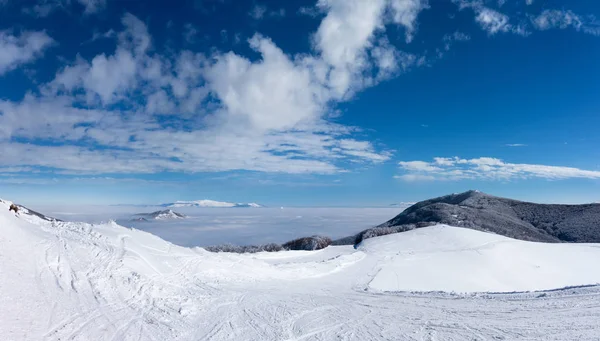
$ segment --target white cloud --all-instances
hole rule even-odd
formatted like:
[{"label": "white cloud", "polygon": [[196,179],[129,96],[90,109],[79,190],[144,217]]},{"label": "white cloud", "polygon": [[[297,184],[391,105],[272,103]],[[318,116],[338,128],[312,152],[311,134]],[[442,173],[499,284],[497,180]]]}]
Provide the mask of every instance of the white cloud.
[{"label": "white cloud", "polygon": [[286,13],[285,9],[283,8],[276,10],[269,10],[266,6],[258,4],[255,4],[251,10],[248,14],[249,16],[255,20],[260,20],[266,17],[277,18],[281,18],[285,17]]},{"label": "white cloud", "polygon": [[484,157],[473,159],[463,159],[456,157],[452,158],[434,158],[434,162],[415,161],[399,163],[400,169],[406,173],[395,177],[403,180],[410,181],[429,180],[451,181],[466,180],[487,180],[492,181],[537,178],[552,180],[570,179],[575,178],[596,179],[600,179],[600,171],[583,170],[571,167],[552,166],[532,164],[522,164],[508,163],[496,158]]},{"label": "white cloud", "polygon": [[314,18],[318,17],[322,12],[316,7],[300,7],[297,13],[300,15],[305,15]]},{"label": "white cloud", "polygon": [[452,2],[459,6],[460,11],[466,8],[469,8],[473,10],[475,14],[475,20],[489,35],[493,35],[497,33],[512,33],[527,37],[530,33],[525,25],[521,24],[514,24],[510,22],[511,18],[507,15],[496,10],[484,6],[484,1],[480,0],[452,0]]},{"label": "white cloud", "polygon": [[405,27],[406,31],[406,41],[408,42],[412,41],[414,32],[416,29],[417,15],[424,9],[428,8],[428,0],[391,0],[390,5],[392,12],[394,22]]},{"label": "white cloud", "polygon": [[44,32],[22,32],[20,35],[16,36],[6,31],[0,31],[0,76],[9,71],[10,71],[23,64],[30,63],[42,55],[45,49],[46,49],[54,42],[53,39]]},{"label": "white cloud", "polygon": [[[398,60],[401,64],[414,62],[415,57],[405,54],[399,58],[394,48],[388,44],[386,39],[382,39],[377,35],[382,35],[385,31],[385,15],[389,6],[397,6],[389,9],[398,16],[393,16],[396,24],[414,28],[413,23],[416,19],[417,5],[423,7],[422,2],[408,1],[397,1],[391,2],[384,0],[365,1],[357,0],[319,0],[318,5],[326,14],[313,38],[315,48],[320,54],[321,59],[330,69],[325,71],[323,77],[327,86],[338,100],[351,97],[355,93],[365,87],[373,85],[377,80],[363,75],[373,69],[373,62],[370,58],[369,52],[374,53],[371,57],[375,58],[375,64],[381,67],[385,74],[394,69],[391,65],[393,60]],[[315,66],[322,69],[324,66]],[[401,65],[402,69],[407,66]]]},{"label": "white cloud", "polygon": [[197,28],[194,25],[190,23],[185,23],[184,28],[183,35],[185,40],[189,43],[194,43],[198,32]]},{"label": "white cloud", "polygon": [[595,22],[593,18],[591,19],[578,15],[569,10],[545,10],[537,16],[530,18],[535,28],[539,30],[562,29],[572,28],[578,31],[582,31],[589,34],[600,36],[600,27]]},{"label": "white cloud", "polygon": [[[463,42],[468,41],[471,39],[470,35],[464,33],[459,31],[455,31],[454,33],[450,34],[446,34],[442,39],[442,40],[444,44],[444,49],[445,51],[449,51],[455,42]],[[443,56],[443,51],[439,53]]]},{"label": "white cloud", "polygon": [[258,20],[262,19],[266,12],[267,12],[267,8],[265,6],[259,5],[255,5],[249,13],[249,14],[253,19]]},{"label": "white cloud", "polygon": [[553,10],[544,10],[540,15],[532,19],[532,21],[536,27],[541,30],[547,30],[553,28],[557,28],[564,29],[568,27],[573,27],[578,30],[582,27],[582,22],[579,16],[575,14],[571,11]]},{"label": "white cloud", "polygon": [[[570,28],[590,34],[600,36],[600,27],[595,21],[594,16],[580,16],[569,10],[559,10],[547,9],[538,15],[533,16],[527,13],[524,18],[519,19],[517,15],[512,18],[505,14],[493,9],[486,7],[484,0],[452,0],[461,10],[468,8],[472,9],[475,13],[475,20],[488,34],[493,35],[497,33],[512,33],[524,36],[528,36],[532,33],[528,30],[531,26],[524,19],[529,18],[534,29],[541,30],[547,30],[555,28],[562,29]],[[532,5],[534,0],[526,0],[526,5]],[[499,0],[499,7],[504,4],[504,0]]]},{"label": "white cloud", "polygon": [[37,0],[36,4],[29,8],[23,8],[23,12],[39,18],[46,17],[58,10],[66,10],[74,4],[82,6],[84,10],[84,14],[93,14],[103,10],[106,6],[106,0]]},{"label": "white cloud", "polygon": [[[331,114],[330,103],[337,98],[336,92],[329,88],[327,76],[332,67],[317,55],[288,56],[269,39],[258,35],[249,40],[250,46],[261,54],[261,59],[253,61],[234,53],[216,53],[209,57],[186,50],[169,57],[153,52],[152,41],[143,22],[130,15],[125,15],[122,20],[124,30],[119,33],[115,52],[110,55],[101,54],[88,60],[80,57],[59,71],[54,80],[40,88],[41,95],[28,95],[20,102],[0,101],[0,149],[4,151],[0,166],[46,167],[56,172],[83,174],[120,173],[150,173],[163,171],[194,172],[237,170],[295,173],[335,173],[345,170],[336,164],[343,161],[379,163],[390,159],[390,152],[377,150],[370,142],[356,140],[352,136],[358,129],[329,123],[325,120]],[[383,56],[363,67],[389,70]],[[52,141],[52,145],[9,142],[14,138],[29,141],[37,140]],[[401,51],[394,51],[394,56],[400,65],[404,63]],[[140,100],[130,100],[131,94],[143,94]],[[161,119],[165,114],[173,118]]]},{"label": "white cloud", "polygon": [[261,130],[276,129],[274,130],[289,129],[304,121],[315,121],[322,113],[326,105],[325,89],[319,84],[314,82],[308,69],[301,65],[296,64],[268,39],[257,35],[250,40],[250,46],[262,55],[262,61],[255,63],[235,54],[229,53],[219,57],[214,65],[207,69],[206,78],[212,91],[220,98],[227,115],[233,120],[247,120],[255,128]]},{"label": "white cloud", "polygon": [[513,147],[524,147],[528,145],[524,144],[517,143],[515,144],[507,144],[504,146]]},{"label": "white cloud", "polygon": [[40,3],[42,4],[37,4],[30,8],[24,8],[23,7],[22,12],[33,16],[39,18],[43,18],[48,16],[55,10],[57,5],[56,4],[46,3]]},{"label": "white cloud", "polygon": [[408,182],[427,181],[433,181],[437,179],[433,176],[421,174],[406,174],[404,175],[400,175],[394,176],[394,178],[403,180],[404,181]]},{"label": "white cloud", "polygon": [[442,169],[427,162],[421,161],[411,161],[407,162],[399,162],[400,167],[408,171],[431,172],[437,171],[441,171]]},{"label": "white cloud", "polygon": [[84,6],[85,10],[85,13],[95,13],[103,9],[106,5],[106,0],[77,0],[77,2]]},{"label": "white cloud", "polygon": [[[332,118],[339,114],[335,107],[337,103],[348,100],[357,92],[423,63],[424,58],[401,51],[390,43],[386,36],[386,24],[403,27],[408,38],[416,33],[418,13],[428,6],[427,1],[405,0],[319,0],[317,7],[324,17],[312,38],[312,52],[303,54],[289,55],[267,37],[257,34],[247,41],[258,57],[250,58],[231,52],[212,51],[208,54],[185,51],[169,51],[163,54],[155,49],[145,23],[131,14],[123,15],[121,32],[110,34],[117,37],[114,52],[86,58],[80,56],[57,72],[55,78],[18,102],[0,101],[0,148],[3,152],[0,167],[47,167],[59,172],[82,173],[148,173],[164,171],[191,172],[238,170],[296,173],[341,173],[347,163],[380,163],[390,159],[392,153],[356,137],[359,129],[332,123]],[[462,169],[468,165],[479,169],[501,167],[485,159],[468,163],[450,159],[436,159],[435,163],[411,162],[402,164],[408,173],[400,176],[405,179],[420,179],[474,176],[471,169]],[[462,2],[474,10],[480,23],[490,33],[519,31],[503,14],[484,7],[481,2]],[[467,34],[457,32],[444,37],[444,43],[471,39]],[[16,139],[30,143],[9,142]],[[58,157],[45,158],[49,153]]]},{"label": "white cloud", "polygon": [[490,34],[494,34],[498,32],[506,32],[510,31],[512,27],[509,23],[509,17],[501,13],[491,9],[483,7],[484,8],[479,9],[475,19],[482,27],[485,30]]}]

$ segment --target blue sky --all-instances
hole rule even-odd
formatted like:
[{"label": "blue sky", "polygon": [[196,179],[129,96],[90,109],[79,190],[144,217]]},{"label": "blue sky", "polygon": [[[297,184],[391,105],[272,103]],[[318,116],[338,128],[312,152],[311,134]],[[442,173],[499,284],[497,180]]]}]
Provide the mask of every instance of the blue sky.
[{"label": "blue sky", "polygon": [[592,1],[526,0],[394,0],[246,1],[216,0],[176,1],[44,0],[32,1],[0,0],[0,196],[25,203],[142,204],[201,199],[297,206],[382,206],[472,189],[530,201],[573,203],[600,201],[600,64],[600,5]]}]

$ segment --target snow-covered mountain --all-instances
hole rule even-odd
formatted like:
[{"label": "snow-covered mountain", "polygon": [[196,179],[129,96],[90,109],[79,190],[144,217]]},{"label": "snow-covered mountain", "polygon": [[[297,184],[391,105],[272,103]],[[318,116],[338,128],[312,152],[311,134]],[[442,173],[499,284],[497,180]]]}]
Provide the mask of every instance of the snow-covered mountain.
[{"label": "snow-covered mountain", "polygon": [[161,220],[184,219],[185,215],[175,212],[170,209],[166,210],[163,210],[150,213],[146,213],[136,214],[134,220],[138,221]]},{"label": "snow-covered mountain", "polygon": [[[174,245],[146,232],[120,226],[113,222],[100,225],[45,220],[35,215],[8,212],[9,202],[0,202],[0,334],[3,340],[319,340],[377,340],[382,339],[438,340],[493,339],[516,340],[595,340],[600,332],[600,287],[572,287],[600,284],[600,244],[550,244],[527,242],[474,230],[440,225],[365,240],[355,248],[351,246],[329,247],[319,251],[296,251],[250,254],[211,253],[201,248],[187,248]],[[549,290],[568,286],[573,288],[539,293],[510,293],[516,291]]]},{"label": "snow-covered mountain", "polygon": [[199,200],[195,201],[177,201],[173,203],[169,203],[163,204],[160,206],[173,208],[180,207],[209,207],[216,208],[239,207],[246,207],[259,208],[264,206],[256,203],[235,203],[225,202],[210,200]]}]

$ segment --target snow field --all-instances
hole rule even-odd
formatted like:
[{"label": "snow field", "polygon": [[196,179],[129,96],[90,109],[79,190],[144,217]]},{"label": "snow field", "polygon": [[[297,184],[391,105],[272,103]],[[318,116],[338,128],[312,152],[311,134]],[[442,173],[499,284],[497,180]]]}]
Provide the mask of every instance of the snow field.
[{"label": "snow field", "polygon": [[[148,233],[111,223],[102,225],[50,222],[22,213],[15,216],[4,201],[0,206],[0,332],[3,340],[398,340],[571,340],[593,340],[600,333],[600,289],[593,287],[527,294],[473,294],[477,291],[505,292],[550,289],[567,286],[590,285],[600,282],[600,270],[595,264],[600,255],[600,244],[547,244],[529,243],[466,229],[438,226],[366,240],[356,249],[350,246],[327,248],[316,252],[294,251],[246,255],[210,253],[200,248],[178,247]],[[415,293],[410,291],[456,291],[465,294]]]}]

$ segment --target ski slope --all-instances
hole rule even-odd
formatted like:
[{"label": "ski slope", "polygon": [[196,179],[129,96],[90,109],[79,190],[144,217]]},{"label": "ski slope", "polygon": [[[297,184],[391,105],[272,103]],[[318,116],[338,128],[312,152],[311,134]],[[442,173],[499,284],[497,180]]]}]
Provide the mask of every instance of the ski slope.
[{"label": "ski slope", "polygon": [[[50,222],[22,212],[17,215],[8,211],[9,202],[1,202],[0,207],[0,332],[2,340],[387,340],[570,340],[595,340],[600,332],[600,289],[595,285],[600,282],[600,244],[543,244],[524,242],[471,230],[446,226],[437,226],[367,240],[358,247],[330,247],[316,252],[296,251],[247,255],[210,253],[200,248],[179,247],[150,234],[114,224],[92,225],[82,223]],[[588,286],[556,291],[506,294],[506,292],[555,289],[567,286]]]}]

